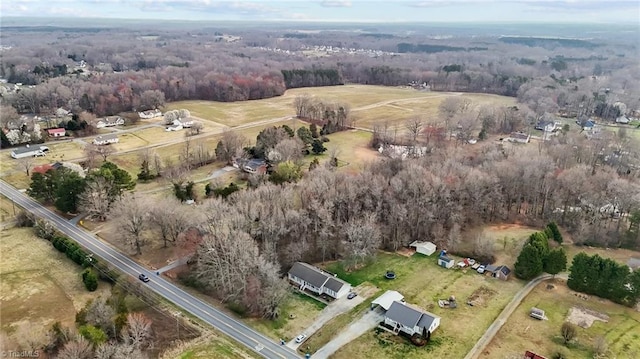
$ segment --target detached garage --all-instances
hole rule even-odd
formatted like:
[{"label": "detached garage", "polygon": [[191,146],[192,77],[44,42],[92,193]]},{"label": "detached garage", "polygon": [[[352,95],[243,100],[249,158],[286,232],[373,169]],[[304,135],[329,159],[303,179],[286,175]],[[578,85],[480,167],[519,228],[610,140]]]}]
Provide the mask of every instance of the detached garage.
[{"label": "detached garage", "polygon": [[413,247],[415,248],[417,253],[420,253],[429,256],[436,252],[436,245],[430,242],[425,242],[413,241],[409,246],[409,247]]}]

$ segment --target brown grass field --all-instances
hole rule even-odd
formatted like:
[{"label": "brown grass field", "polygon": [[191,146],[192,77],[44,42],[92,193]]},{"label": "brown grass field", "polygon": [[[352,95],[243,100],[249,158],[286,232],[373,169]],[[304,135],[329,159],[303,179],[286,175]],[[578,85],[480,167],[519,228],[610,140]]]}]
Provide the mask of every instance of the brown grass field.
[{"label": "brown grass field", "polygon": [[24,335],[23,331],[26,327],[46,329],[57,320],[68,327],[74,325],[76,311],[80,310],[88,300],[110,292],[109,284],[101,282],[97,291],[89,292],[85,289],[80,277],[82,268],[71,261],[63,254],[55,250],[50,243],[35,236],[30,228],[11,228],[0,232],[0,252],[2,256],[0,263],[0,280],[2,287],[0,294],[0,311],[2,315],[1,330],[12,338],[16,335]]},{"label": "brown grass field", "polygon": [[[567,288],[565,281],[555,281],[553,289],[546,289],[549,282],[538,285],[530,295],[519,306],[480,357],[484,359],[502,359],[513,358],[529,350],[541,355],[551,358],[559,350],[566,350],[570,353],[568,358],[593,358],[593,346],[597,337],[604,336],[608,344],[609,352],[607,358],[632,359],[640,357],[640,313],[629,308],[591,296],[585,300],[573,295],[571,290]],[[560,328],[565,320],[569,311],[573,307],[584,308],[608,315],[609,319],[608,323],[597,321],[588,329],[578,328],[576,343],[570,343],[569,348],[565,348],[560,337]],[[531,307],[536,307],[544,310],[549,320],[545,321],[539,321],[528,316]]]},{"label": "brown grass field", "polygon": [[17,212],[20,211],[20,208],[14,205],[13,202],[4,196],[0,196],[0,222],[10,221],[15,217],[15,213],[19,213]]}]

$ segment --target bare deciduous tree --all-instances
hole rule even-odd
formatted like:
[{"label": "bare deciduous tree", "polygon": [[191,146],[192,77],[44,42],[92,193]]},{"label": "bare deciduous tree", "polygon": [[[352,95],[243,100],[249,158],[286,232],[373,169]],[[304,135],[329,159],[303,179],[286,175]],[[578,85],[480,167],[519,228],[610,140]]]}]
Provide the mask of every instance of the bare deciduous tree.
[{"label": "bare deciduous tree", "polygon": [[119,199],[114,205],[114,216],[119,230],[123,236],[129,240],[129,242],[135,250],[137,255],[143,254],[141,249],[145,242],[143,236],[143,232],[147,229],[149,220],[149,205],[147,200],[143,197],[138,197],[133,194],[126,194]]},{"label": "bare deciduous tree", "polygon": [[106,162],[108,157],[115,152],[115,147],[108,145],[96,145],[91,143],[86,145],[84,149],[85,154],[88,163],[90,159],[92,159],[98,156],[102,157],[103,161]]},{"label": "bare deciduous tree", "polygon": [[64,346],[60,351],[57,356],[57,358],[62,359],[91,359],[93,356],[93,351],[91,345],[85,338],[81,336],[77,336],[74,340],[67,343]]},{"label": "bare deciduous tree", "polygon": [[182,205],[179,200],[172,198],[163,198],[153,204],[150,213],[150,220],[157,228],[163,240],[163,244],[166,249],[168,242],[176,243],[180,235],[190,227],[193,221],[193,214],[190,207]]},{"label": "bare deciduous tree", "polygon": [[423,127],[423,122],[421,118],[419,117],[415,117],[406,121],[405,126],[409,133],[411,144],[415,146],[415,145]]},{"label": "bare deciduous tree", "polygon": [[150,344],[152,335],[152,321],[143,314],[141,313],[131,313],[127,315],[127,326],[123,336],[125,336],[125,343],[131,344],[134,348],[139,349],[145,348]]},{"label": "bare deciduous tree", "polygon": [[30,176],[30,172],[33,167],[35,161],[34,157],[28,156],[30,157],[25,157],[18,159],[18,161],[20,165],[25,172],[28,178]]},{"label": "bare deciduous tree", "polygon": [[233,130],[225,130],[222,135],[222,137],[216,148],[215,152],[218,159],[224,161],[229,164],[233,161],[234,158],[239,157],[241,153],[243,148],[248,142],[246,138],[241,134]]},{"label": "bare deciduous tree", "polygon": [[81,211],[88,214],[89,218],[96,218],[100,221],[105,221],[111,208],[113,199],[111,194],[113,190],[113,183],[101,176],[95,176],[86,182],[86,186],[84,192],[79,195],[79,207]]},{"label": "bare deciduous tree", "polygon": [[346,224],[345,233],[345,237],[342,244],[345,246],[346,255],[350,258],[354,267],[356,267],[369,257],[375,254],[375,248],[379,247],[381,243],[381,235],[376,223],[375,214],[366,214],[362,220],[357,220]]}]

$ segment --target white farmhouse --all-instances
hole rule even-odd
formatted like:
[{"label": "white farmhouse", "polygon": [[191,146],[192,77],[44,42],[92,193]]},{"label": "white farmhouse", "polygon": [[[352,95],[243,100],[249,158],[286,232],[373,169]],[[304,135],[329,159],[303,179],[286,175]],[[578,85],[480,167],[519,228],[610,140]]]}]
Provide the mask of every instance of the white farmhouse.
[{"label": "white farmhouse", "polygon": [[326,294],[335,299],[339,298],[347,294],[351,289],[351,285],[344,281],[309,264],[300,262],[296,262],[288,273],[288,279],[292,282],[299,286],[300,290],[308,290],[319,295]]}]

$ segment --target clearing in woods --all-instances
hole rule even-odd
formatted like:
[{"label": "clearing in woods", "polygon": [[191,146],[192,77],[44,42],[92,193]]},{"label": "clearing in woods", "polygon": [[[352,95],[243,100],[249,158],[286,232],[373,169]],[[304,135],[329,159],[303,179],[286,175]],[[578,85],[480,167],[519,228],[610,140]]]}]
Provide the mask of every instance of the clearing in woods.
[{"label": "clearing in woods", "polygon": [[[607,357],[615,357],[621,359],[632,359],[640,357],[640,312],[593,296],[577,296],[566,286],[566,282],[558,280],[554,282],[549,281],[539,284],[522,302],[486,349],[479,357],[483,359],[504,358],[520,355],[527,349],[551,359],[558,350],[566,350],[570,352],[569,357],[582,358],[593,357],[593,349],[596,339],[601,336],[605,338],[610,352]],[[560,336],[560,329],[573,307],[602,319],[593,321],[588,328],[578,327],[576,340],[565,349]],[[548,320],[537,320],[529,317],[529,311],[533,307],[544,310]],[[608,322],[601,321],[608,316]]]}]

